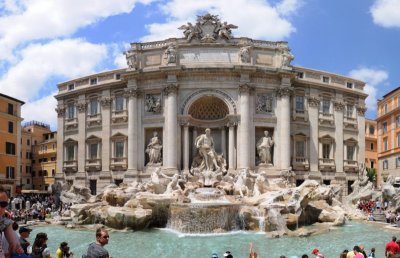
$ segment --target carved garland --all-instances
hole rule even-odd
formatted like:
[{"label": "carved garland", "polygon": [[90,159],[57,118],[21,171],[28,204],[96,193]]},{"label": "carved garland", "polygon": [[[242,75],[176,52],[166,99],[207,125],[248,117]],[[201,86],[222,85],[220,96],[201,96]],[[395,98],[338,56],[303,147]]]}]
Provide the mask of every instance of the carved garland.
[{"label": "carved garland", "polygon": [[362,106],[358,106],[357,109],[358,115],[363,116],[364,116],[366,111],[367,111],[367,108]]},{"label": "carved garland", "polygon": [[238,89],[240,94],[245,93],[250,93],[255,90],[254,86],[253,86],[249,84],[246,83],[244,84],[239,85]]},{"label": "carved garland", "polygon": [[108,97],[104,97],[100,99],[100,102],[102,106],[106,108],[111,106],[112,100],[112,98]]},{"label": "carved garland", "polygon": [[61,106],[60,106],[55,109],[56,113],[57,111],[58,117],[63,117],[65,114],[66,108]]},{"label": "carved garland", "polygon": [[342,102],[334,102],[333,104],[336,111],[344,111],[345,108],[345,104]]},{"label": "carved garland", "polygon": [[281,88],[276,88],[275,91],[276,96],[280,98],[286,97],[290,97],[291,93],[292,93],[293,89],[289,87],[279,87]]},{"label": "carved garland", "polygon": [[308,99],[308,103],[310,107],[319,107],[320,105],[320,99],[315,97],[309,97]]},{"label": "carved garland", "polygon": [[82,103],[77,103],[76,106],[78,110],[78,112],[79,112],[81,113],[86,111],[87,107],[87,103],[85,102],[80,102]]},{"label": "carved garland", "polygon": [[169,83],[164,87],[163,92],[167,95],[172,93],[176,93],[177,92],[179,87],[177,83]]}]

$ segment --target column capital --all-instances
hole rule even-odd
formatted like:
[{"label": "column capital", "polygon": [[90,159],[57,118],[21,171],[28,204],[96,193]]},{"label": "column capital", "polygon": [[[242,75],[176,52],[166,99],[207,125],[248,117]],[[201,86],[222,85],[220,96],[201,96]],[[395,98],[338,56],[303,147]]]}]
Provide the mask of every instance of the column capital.
[{"label": "column capital", "polygon": [[360,116],[364,116],[366,111],[367,111],[367,108],[364,106],[358,106],[356,107],[358,115]]},{"label": "column capital", "polygon": [[55,110],[57,113],[58,117],[63,117],[65,114],[66,108],[63,106],[57,106],[57,108],[55,108]]},{"label": "column capital", "polygon": [[228,118],[228,122],[226,124],[227,127],[233,127],[237,125],[239,121],[239,118],[235,116],[236,117],[230,117]]},{"label": "column capital", "polygon": [[288,97],[292,94],[293,90],[291,87],[280,87],[275,89],[275,93],[278,98]]},{"label": "column capital", "polygon": [[320,105],[320,99],[316,97],[308,97],[308,103],[310,107],[319,107]]},{"label": "column capital", "polygon": [[141,96],[142,92],[139,89],[135,88],[126,88],[124,92],[124,96],[128,98],[138,97]]},{"label": "column capital", "polygon": [[112,102],[112,98],[110,97],[104,97],[100,99],[100,104],[101,102],[102,107],[106,108],[110,107]]},{"label": "column capital", "polygon": [[188,117],[180,117],[179,120],[180,125],[186,127],[188,127],[190,124],[190,118]]},{"label": "column capital", "polygon": [[87,107],[87,103],[85,102],[80,102],[76,104],[76,106],[78,110],[78,112],[79,112],[81,113],[86,111]]},{"label": "column capital", "polygon": [[254,91],[255,87],[252,85],[248,83],[243,83],[239,85],[238,88],[240,94],[247,93],[252,93],[250,92]]},{"label": "column capital", "polygon": [[339,111],[344,111],[345,107],[345,104],[342,102],[338,101],[334,101],[333,104],[335,110],[341,112]]},{"label": "column capital", "polygon": [[168,83],[164,86],[163,91],[166,95],[168,95],[172,93],[176,93],[178,91],[179,85],[176,83]]}]

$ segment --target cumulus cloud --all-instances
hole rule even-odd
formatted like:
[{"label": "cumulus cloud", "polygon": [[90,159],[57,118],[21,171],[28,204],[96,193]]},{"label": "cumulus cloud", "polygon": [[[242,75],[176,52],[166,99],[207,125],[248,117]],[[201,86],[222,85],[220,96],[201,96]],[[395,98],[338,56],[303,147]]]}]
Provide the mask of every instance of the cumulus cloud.
[{"label": "cumulus cloud", "polygon": [[75,32],[78,29],[95,23],[102,19],[114,15],[131,12],[137,2],[147,4],[153,0],[115,0],[109,1],[87,0],[83,1],[79,0],[24,0],[16,1],[6,0],[3,4],[4,11],[0,17],[0,60],[3,59],[13,60],[13,50],[19,45],[32,40],[51,39],[68,36]]},{"label": "cumulus cloud", "polygon": [[393,27],[400,27],[400,4],[399,0],[376,0],[370,9],[370,11],[372,15],[374,23],[381,26],[388,28]]},{"label": "cumulus cloud", "polygon": [[57,101],[54,97],[57,92],[53,92],[53,93],[49,95],[32,102],[29,102],[22,106],[22,117],[24,118],[24,122],[32,121],[33,120],[45,122],[50,124],[52,130],[56,130],[57,126],[57,115],[55,109],[57,105]]},{"label": "cumulus cloud", "polygon": [[275,40],[281,40],[290,36],[295,30],[294,26],[287,20],[287,16],[294,14],[301,6],[302,0],[283,0],[279,1],[274,5],[269,2],[273,1],[257,0],[205,0],[201,1],[195,0],[173,0],[160,6],[161,11],[167,17],[166,22],[149,24],[147,26],[149,33],[140,40],[147,41],[153,41],[173,37],[182,37],[182,32],[176,29],[187,22],[194,22],[193,18],[198,14],[203,14],[206,12],[213,14],[219,15],[222,21],[227,21],[240,27],[234,31],[234,36],[246,36],[258,39]]},{"label": "cumulus cloud", "polygon": [[89,43],[81,39],[68,39],[64,40],[55,40],[45,44],[32,44],[25,48],[21,53],[21,61],[7,71],[0,80],[0,91],[5,92],[11,96],[15,96],[25,101],[29,101],[34,99],[42,88],[45,82],[52,76],[61,76],[69,78],[87,74],[94,72],[96,67],[107,55],[107,47],[104,45],[100,45]]},{"label": "cumulus cloud", "polygon": [[369,111],[376,111],[377,107],[377,90],[378,86],[388,79],[389,76],[387,71],[383,70],[367,68],[359,68],[361,69],[357,69],[350,71],[349,76],[356,79],[362,80],[362,81],[366,82],[366,85],[364,89],[368,96],[366,100],[366,104]]}]

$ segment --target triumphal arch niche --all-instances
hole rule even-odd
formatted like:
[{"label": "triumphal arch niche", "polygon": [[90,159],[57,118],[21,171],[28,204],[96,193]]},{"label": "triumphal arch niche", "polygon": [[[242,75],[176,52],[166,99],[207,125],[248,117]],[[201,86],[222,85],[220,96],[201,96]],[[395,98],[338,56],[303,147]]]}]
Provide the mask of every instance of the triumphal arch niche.
[{"label": "triumphal arch niche", "polygon": [[[276,175],[281,169],[289,169],[290,165],[290,118],[290,95],[292,91],[291,80],[294,76],[290,62],[294,59],[286,42],[272,42],[233,37],[232,32],[237,26],[221,21],[217,15],[206,14],[198,17],[195,25],[189,22],[178,29],[183,30],[184,38],[148,43],[132,43],[130,50],[126,52],[127,62],[129,67],[125,75],[128,81],[128,90],[158,93],[163,105],[162,112],[164,119],[155,131],[162,132],[162,158],[156,165],[167,171],[181,171],[193,173],[200,170],[210,170],[224,173],[240,169],[263,170]],[[142,167],[134,168],[139,170],[150,171],[154,165],[153,158],[149,155]],[[146,78],[151,75],[153,82],[155,77],[159,78],[158,84],[146,85]],[[151,130],[145,130],[144,139],[148,140],[151,146],[153,140],[149,140]],[[202,140],[207,141],[203,149]],[[142,119],[147,120],[146,113]],[[154,125],[148,123],[152,129]]]}]

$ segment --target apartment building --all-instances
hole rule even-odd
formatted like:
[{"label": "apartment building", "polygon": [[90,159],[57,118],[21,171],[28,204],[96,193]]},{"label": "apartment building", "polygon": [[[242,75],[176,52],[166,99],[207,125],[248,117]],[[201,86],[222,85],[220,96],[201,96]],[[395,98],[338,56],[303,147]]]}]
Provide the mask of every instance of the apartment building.
[{"label": "apartment building", "polygon": [[384,98],[378,101],[378,115],[376,121],[377,121],[378,135],[378,152],[379,170],[381,170],[382,177],[384,178],[390,175],[396,177],[400,177],[400,86],[382,97]]},{"label": "apartment building", "polygon": [[23,120],[21,116],[21,106],[25,103],[22,101],[0,93],[0,184],[4,186],[8,192],[10,196],[14,196],[21,188],[21,121]]},{"label": "apartment building", "polygon": [[377,122],[374,120],[366,119],[365,122],[365,164],[367,168],[374,168],[377,174],[376,182],[376,186],[380,186],[382,182],[382,178],[379,172],[378,160],[377,143],[377,136],[378,132],[377,127]]}]

